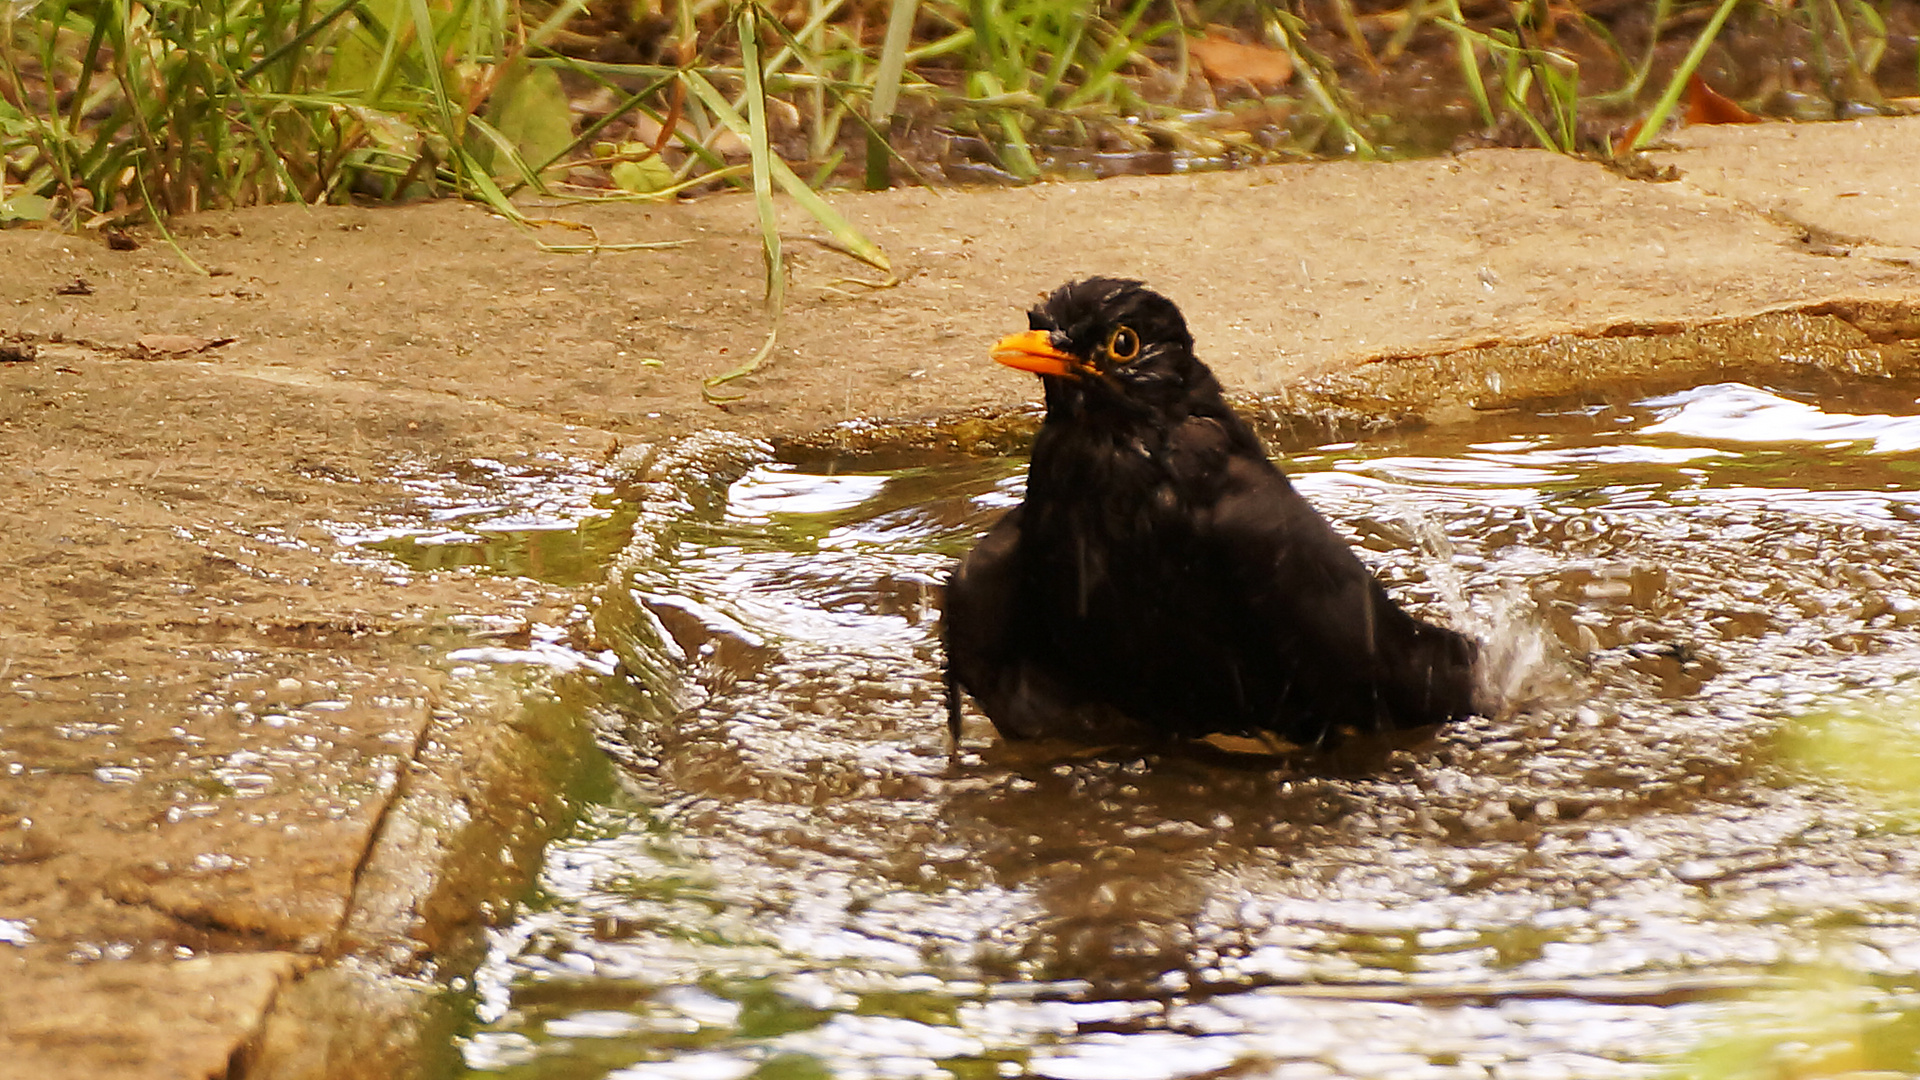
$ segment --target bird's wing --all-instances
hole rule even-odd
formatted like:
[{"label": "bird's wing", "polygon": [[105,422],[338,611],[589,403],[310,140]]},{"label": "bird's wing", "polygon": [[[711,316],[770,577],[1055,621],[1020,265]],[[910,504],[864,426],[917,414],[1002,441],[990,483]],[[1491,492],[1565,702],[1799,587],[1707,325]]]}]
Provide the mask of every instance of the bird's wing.
[{"label": "bird's wing", "polygon": [[993,693],[997,675],[1016,661],[1014,606],[1018,581],[1017,554],[1020,541],[1022,510],[1016,507],[997,522],[951,573],[945,590],[943,622],[946,658],[948,722],[951,736],[957,741],[961,720],[959,691],[962,687],[979,697]]},{"label": "bird's wing", "polygon": [[995,524],[950,576],[945,593],[943,627],[947,665],[946,701],[950,736],[957,745],[961,724],[961,690],[972,695],[1005,738],[1061,737],[1088,740],[1127,738],[1134,721],[1088,698],[1084,690],[1075,687],[1047,660],[1040,646],[1040,626],[1022,602],[1022,589],[1032,584],[1021,577],[1022,508],[1016,508]]},{"label": "bird's wing", "polygon": [[1226,572],[1228,586],[1240,590],[1253,634],[1266,642],[1273,663],[1295,680],[1301,701],[1351,716],[1341,721],[1367,727],[1382,722],[1405,727],[1442,721],[1471,711],[1472,644],[1456,633],[1420,621],[1398,608],[1344,539],[1265,458],[1238,452],[1227,455],[1218,472],[1214,499],[1202,517],[1207,539]]},{"label": "bird's wing", "polygon": [[1377,584],[1346,542],[1294,488],[1280,472],[1265,461],[1235,454],[1225,463],[1219,493],[1205,518],[1219,559],[1260,624],[1282,638],[1298,638],[1317,643],[1331,656],[1367,655],[1380,600]]}]

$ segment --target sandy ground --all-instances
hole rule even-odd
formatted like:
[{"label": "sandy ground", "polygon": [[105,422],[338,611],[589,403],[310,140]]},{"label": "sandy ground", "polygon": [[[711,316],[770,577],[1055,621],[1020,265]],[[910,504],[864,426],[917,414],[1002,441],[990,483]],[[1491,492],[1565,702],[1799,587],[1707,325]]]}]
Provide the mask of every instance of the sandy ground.
[{"label": "sandy ground", "polygon": [[[1184,305],[1205,358],[1241,393],[1429,418],[1581,390],[1626,373],[1787,356],[1856,371],[1912,370],[1920,341],[1920,118],[1695,130],[1658,159],[1680,178],[1652,184],[1544,153],[1505,150],[1395,165],[1334,164],[962,193],[909,190],[835,198],[893,259],[894,281],[821,244],[791,207],[792,289],[778,348],[724,410],[702,401],[701,383],[755,351],[766,329],[752,207],[739,197],[656,207],[542,207],[609,242],[672,241],[672,248],[586,255],[542,253],[532,235],[473,207],[269,209],[188,219],[177,231],[199,274],[154,235],[131,253],[48,232],[0,232],[0,353],[0,516],[9,530],[0,565],[0,1047],[9,1071],[39,1077],[390,1076],[435,1046],[432,988],[471,960],[476,930],[528,873],[585,743],[580,732],[526,704],[523,686],[447,661],[447,651],[536,623],[568,624],[581,594],[532,580],[410,571],[335,540],[343,530],[423,516],[407,477],[478,457],[509,464],[601,460],[615,448],[711,427],[790,437],[856,418],[916,421],[1012,410],[1037,398],[1037,383],[984,360],[1038,293],[1076,275],[1141,276]],[[538,238],[580,244],[589,234],[555,225]]]}]

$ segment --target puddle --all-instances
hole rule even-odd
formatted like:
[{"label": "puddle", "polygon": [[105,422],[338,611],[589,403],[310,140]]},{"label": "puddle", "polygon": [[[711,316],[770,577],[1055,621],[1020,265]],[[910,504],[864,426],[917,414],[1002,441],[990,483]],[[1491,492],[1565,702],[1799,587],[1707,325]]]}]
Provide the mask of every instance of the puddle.
[{"label": "puddle", "polygon": [[1879,718],[1886,754],[1913,753],[1920,667],[1920,386],[1877,382],[1814,400],[1790,387],[1719,386],[1289,453],[1288,470],[1407,606],[1487,638],[1508,710],[1454,727],[1362,774],[1209,753],[1089,754],[1000,744],[976,715],[950,759],[941,709],[935,588],[954,557],[1021,494],[1020,461],[911,454],[759,462],[713,499],[691,491],[639,574],[627,667],[672,665],[687,681],[648,706],[606,706],[626,789],[551,847],[536,899],[502,929],[462,1000],[473,1019],[459,1046],[470,1074],[525,1078],[1044,1077],[1077,1080],[1213,1077],[1632,1077],[1668,1075],[1677,1054],[1715,1076],[1920,1070],[1920,864],[1914,818],[1849,789],[1836,772],[1782,751],[1781,736],[1842,712]]},{"label": "puddle", "polygon": [[480,458],[415,471],[395,478],[413,497],[415,513],[407,520],[370,529],[360,525],[331,529],[340,544],[376,551],[418,572],[478,568],[567,587],[595,583],[630,537],[635,511],[618,500],[602,472],[580,462],[553,456],[512,463]]}]

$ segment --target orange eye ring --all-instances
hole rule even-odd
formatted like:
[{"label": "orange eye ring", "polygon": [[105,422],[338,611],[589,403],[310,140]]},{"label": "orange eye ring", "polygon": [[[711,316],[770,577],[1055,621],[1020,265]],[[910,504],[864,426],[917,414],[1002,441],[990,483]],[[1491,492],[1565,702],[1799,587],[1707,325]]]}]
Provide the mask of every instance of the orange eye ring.
[{"label": "orange eye ring", "polygon": [[1129,327],[1121,326],[1114,330],[1107,344],[1107,352],[1115,360],[1123,363],[1131,361],[1137,357],[1140,351],[1141,344],[1137,333]]}]

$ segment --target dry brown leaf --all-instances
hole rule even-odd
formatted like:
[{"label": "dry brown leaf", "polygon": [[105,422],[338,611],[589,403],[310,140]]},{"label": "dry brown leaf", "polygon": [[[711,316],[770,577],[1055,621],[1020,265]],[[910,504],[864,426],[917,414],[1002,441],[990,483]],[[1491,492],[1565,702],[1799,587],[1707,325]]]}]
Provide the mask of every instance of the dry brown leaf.
[{"label": "dry brown leaf", "polygon": [[1685,119],[1688,124],[1726,124],[1762,122],[1762,118],[1750,112],[1731,99],[1711,89],[1697,72],[1689,76],[1688,89],[1689,103]]},{"label": "dry brown leaf", "polygon": [[1218,84],[1244,84],[1260,91],[1278,90],[1291,80],[1293,73],[1293,61],[1286,51],[1256,45],[1249,45],[1212,34],[1187,43],[1189,52],[1198,63],[1204,76],[1211,82]]}]

